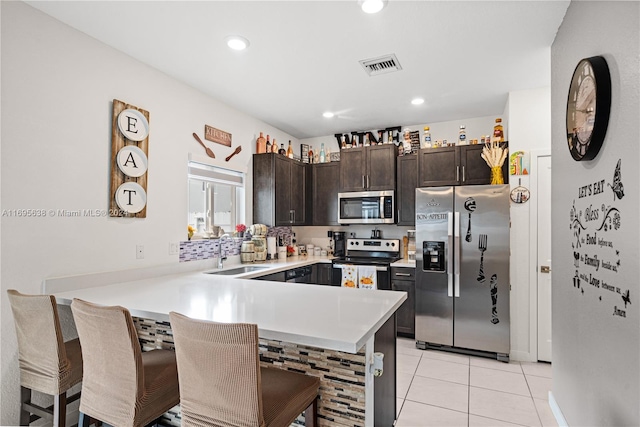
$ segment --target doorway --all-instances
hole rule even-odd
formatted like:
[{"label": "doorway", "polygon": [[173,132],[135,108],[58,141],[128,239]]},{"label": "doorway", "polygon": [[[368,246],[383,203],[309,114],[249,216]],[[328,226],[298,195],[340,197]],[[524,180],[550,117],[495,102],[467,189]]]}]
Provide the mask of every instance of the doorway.
[{"label": "doorway", "polygon": [[538,155],[536,159],[535,179],[536,183],[536,206],[531,206],[536,212],[536,241],[536,264],[537,302],[537,359],[541,361],[552,362],[552,326],[551,297],[552,289],[551,240],[551,155]]}]

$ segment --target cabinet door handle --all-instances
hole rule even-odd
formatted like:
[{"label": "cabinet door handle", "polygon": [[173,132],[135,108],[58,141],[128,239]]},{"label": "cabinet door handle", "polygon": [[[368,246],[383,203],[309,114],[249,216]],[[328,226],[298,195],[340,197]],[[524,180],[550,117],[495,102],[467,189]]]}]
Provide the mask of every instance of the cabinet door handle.
[{"label": "cabinet door handle", "polygon": [[370,180],[369,175],[365,176],[367,177],[367,188],[370,188]]},{"label": "cabinet door handle", "polygon": [[362,188],[364,189],[366,188],[365,183],[365,175],[362,175]]},{"label": "cabinet door handle", "polygon": [[409,277],[412,275],[409,273],[395,273],[396,276],[400,276]]},{"label": "cabinet door handle", "polygon": [[462,166],[462,181],[464,182],[466,181],[465,176],[465,166]]},{"label": "cabinet door handle", "polygon": [[459,169],[460,169],[458,165],[456,168],[456,181],[459,181]]}]

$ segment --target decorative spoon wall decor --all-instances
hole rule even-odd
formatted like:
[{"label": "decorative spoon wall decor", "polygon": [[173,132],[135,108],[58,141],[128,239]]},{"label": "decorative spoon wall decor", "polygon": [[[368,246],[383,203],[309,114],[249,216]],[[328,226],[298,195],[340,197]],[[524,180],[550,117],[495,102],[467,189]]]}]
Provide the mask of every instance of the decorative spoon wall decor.
[{"label": "decorative spoon wall decor", "polygon": [[212,158],[215,158],[215,155],[212,150],[205,145],[197,134],[194,131],[193,136],[196,140],[198,142],[205,148],[205,151],[208,156]]}]

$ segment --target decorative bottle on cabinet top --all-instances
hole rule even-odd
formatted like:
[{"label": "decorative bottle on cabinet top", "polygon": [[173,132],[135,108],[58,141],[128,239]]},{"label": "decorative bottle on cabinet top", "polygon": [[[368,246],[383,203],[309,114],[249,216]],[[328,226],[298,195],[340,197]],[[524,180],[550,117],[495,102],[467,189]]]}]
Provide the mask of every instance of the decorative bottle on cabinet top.
[{"label": "decorative bottle on cabinet top", "polygon": [[272,145],[270,141],[270,137],[271,136],[267,135],[266,140],[266,153],[271,153],[272,151]]},{"label": "decorative bottle on cabinet top", "polygon": [[289,140],[289,142],[286,154],[288,158],[294,159],[293,149],[291,144],[291,140]]},{"label": "decorative bottle on cabinet top", "polygon": [[504,142],[504,131],[501,118],[496,118],[495,122],[496,122],[491,140],[491,142],[497,142],[501,143]]},{"label": "decorative bottle on cabinet top", "polygon": [[326,161],[326,159],[324,147],[324,143],[322,143],[321,146],[319,160],[320,163],[325,163]]},{"label": "decorative bottle on cabinet top", "polygon": [[257,137],[256,146],[256,153],[260,154],[268,152],[266,150],[266,141],[264,137],[263,136],[263,132],[260,132],[258,139]]},{"label": "decorative bottle on cabinet top", "polygon": [[424,129],[423,144],[421,148],[431,148],[432,144],[431,143],[431,139],[430,128],[429,126],[425,126]]},{"label": "decorative bottle on cabinet top", "polygon": [[459,132],[458,145],[467,145],[466,132],[466,130],[465,125],[461,125],[460,128]]}]

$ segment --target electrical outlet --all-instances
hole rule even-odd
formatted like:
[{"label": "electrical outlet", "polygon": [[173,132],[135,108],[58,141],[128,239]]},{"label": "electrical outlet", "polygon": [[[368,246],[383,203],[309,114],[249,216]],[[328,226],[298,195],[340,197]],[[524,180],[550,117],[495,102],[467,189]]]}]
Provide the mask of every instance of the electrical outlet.
[{"label": "electrical outlet", "polygon": [[175,255],[179,253],[179,243],[169,243],[169,255]]},{"label": "electrical outlet", "polygon": [[144,246],[142,245],[137,245],[136,248],[136,259],[144,259]]}]

